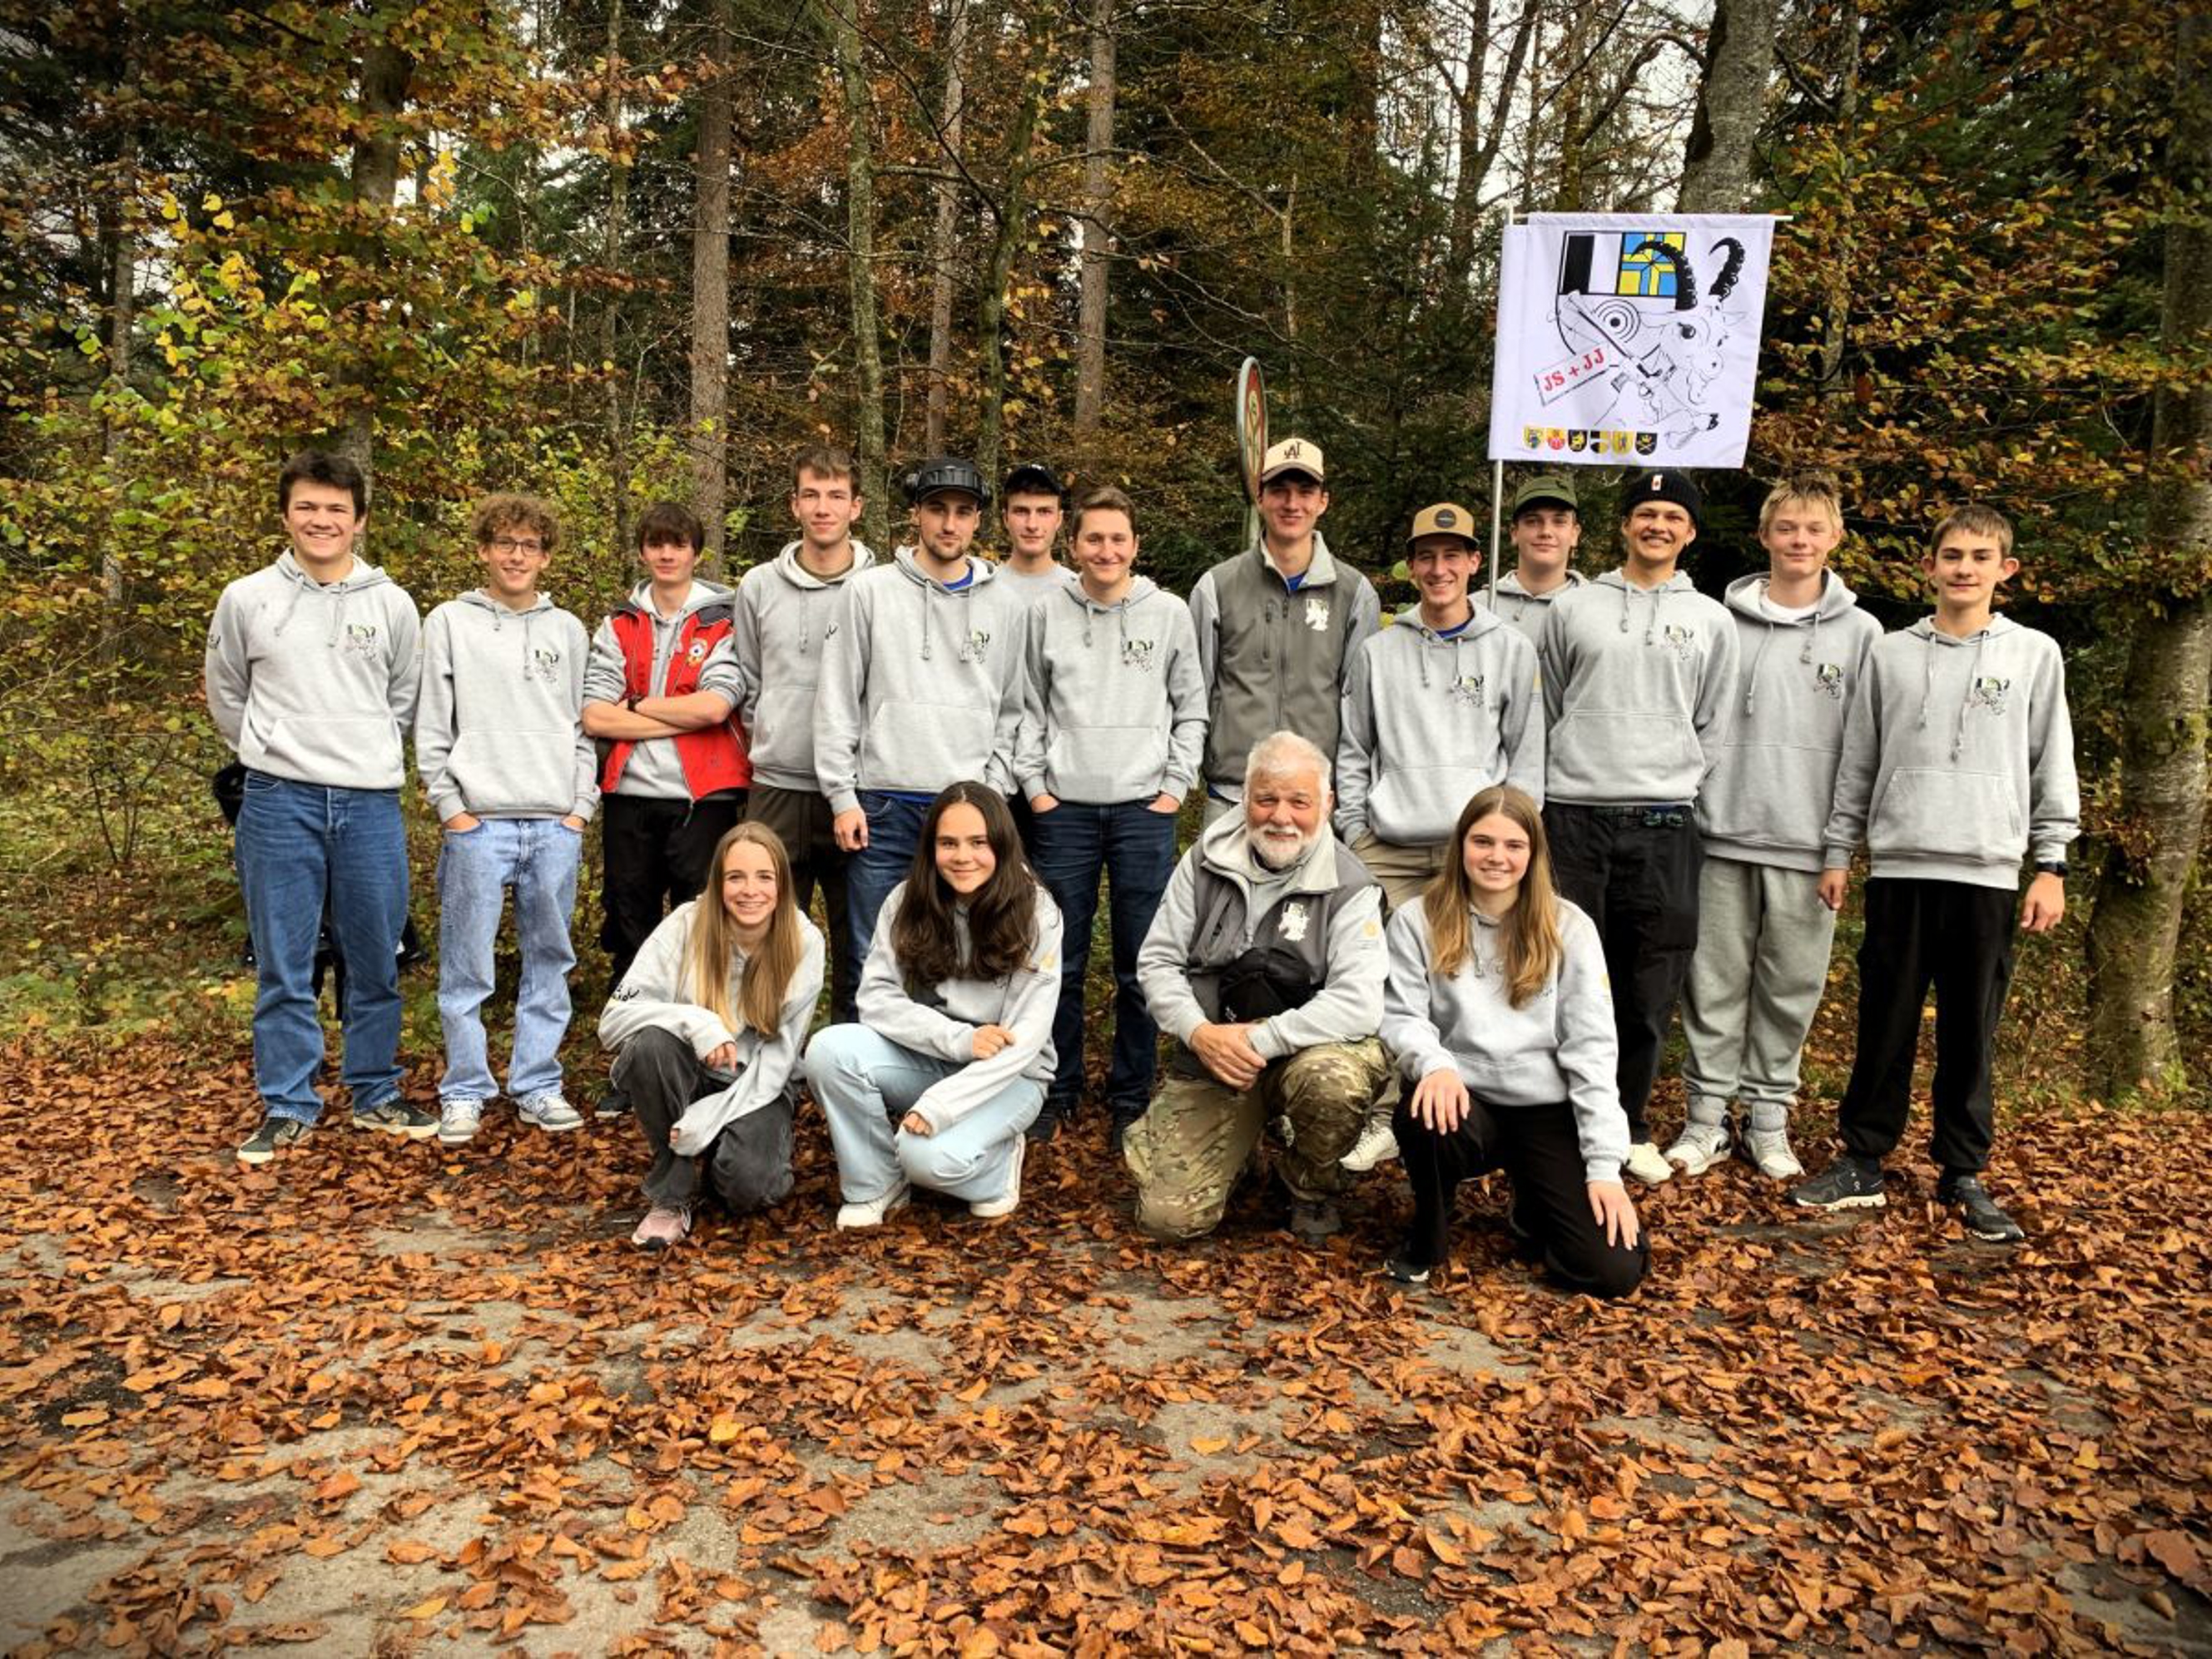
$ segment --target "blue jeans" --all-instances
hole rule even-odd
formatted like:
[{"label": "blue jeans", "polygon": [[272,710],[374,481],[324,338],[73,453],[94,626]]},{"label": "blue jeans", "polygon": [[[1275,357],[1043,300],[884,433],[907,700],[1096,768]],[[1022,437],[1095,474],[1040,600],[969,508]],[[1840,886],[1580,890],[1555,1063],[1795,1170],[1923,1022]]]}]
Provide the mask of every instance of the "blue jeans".
[{"label": "blue jeans", "polygon": [[1042,1106],[1043,1089],[1034,1080],[1019,1077],[945,1128],[930,1135],[914,1135],[898,1122],[930,1085],[963,1068],[961,1063],[911,1051],[861,1024],[843,1024],[818,1032],[805,1052],[806,1077],[828,1121],[845,1202],[871,1202],[890,1192],[901,1180],[970,1202],[995,1200],[1006,1194],[1015,1150]]},{"label": "blue jeans", "polygon": [[855,963],[864,963],[872,942],[878,915],[890,891],[907,878],[929,804],[925,801],[909,801],[874,791],[863,791],[859,799],[866,817],[868,844],[852,856],[847,870],[847,901]]},{"label": "blue jeans", "polygon": [[1105,1097],[1114,1115],[1126,1120],[1143,1114],[1149,1101],[1157,1064],[1158,1029],[1136,981],[1136,957],[1175,867],[1176,817],[1138,802],[1099,805],[1065,802],[1033,819],[1035,868],[1059,905],[1063,921],[1062,982],[1054,1028],[1058,1067],[1048,1095],[1054,1111],[1073,1110],[1082,1093],[1085,984],[1102,871],[1109,882],[1112,966],[1115,981],[1114,1039]]},{"label": "blue jeans", "polygon": [[439,1086],[441,1099],[488,1100],[495,1094],[481,1010],[494,985],[495,951],[507,887],[513,888],[520,967],[507,1093],[518,1103],[560,1089],[562,1073],[557,1054],[572,1012],[567,977],[575,961],[569,932],[583,836],[555,818],[484,819],[472,830],[444,832],[437,878],[441,900],[439,1007],[447,1063]]},{"label": "blue jeans", "polygon": [[379,1106],[400,1093],[401,1074],[396,1056],[402,1018],[397,957],[407,913],[409,869],[398,792],[317,786],[249,771],[236,830],[234,854],[257,961],[258,992],[252,1024],[256,1085],[266,1115],[313,1123],[323,1103],[313,1082],[325,1048],[313,988],[313,960],[326,908],[334,944],[344,963],[343,1076],[356,1110]]}]

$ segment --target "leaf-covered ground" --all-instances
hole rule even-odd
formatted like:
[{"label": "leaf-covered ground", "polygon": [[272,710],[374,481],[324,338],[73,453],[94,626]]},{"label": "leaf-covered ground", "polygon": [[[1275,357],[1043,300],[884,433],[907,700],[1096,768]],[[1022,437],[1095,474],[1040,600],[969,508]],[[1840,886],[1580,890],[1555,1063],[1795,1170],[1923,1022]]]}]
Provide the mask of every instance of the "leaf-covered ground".
[{"label": "leaf-covered ground", "polygon": [[1365,1182],[1330,1249],[1295,1247],[1255,1191],[1215,1242],[1177,1251],[1140,1242],[1095,1124],[1031,1158],[1022,1210],[998,1224],[921,1202],[872,1237],[834,1232],[829,1152],[810,1110],[794,1197],[769,1218],[706,1218],[690,1248],[653,1260],[629,1248],[639,1155],[627,1126],[526,1135],[501,1112],[461,1154],[330,1128],[263,1173],[231,1163],[251,1096],[242,1053],[135,1046],[88,1075],[46,1048],[0,1054],[0,1249],[13,1304],[0,1371],[0,1649],[188,1650],[289,1643],[323,1651],[712,1651],[1412,1650],[1703,1652],[1977,1648],[2212,1653],[2212,1208],[2200,1115],[2112,1120],[2049,1109],[2007,1124],[1994,1177],[2032,1233],[2010,1256],[1966,1243],[1911,1180],[1877,1218],[1802,1223],[1741,1167],[1650,1195],[1654,1275],[1630,1304],[1608,1308],[1545,1291],[1510,1258],[1493,1192],[1470,1189],[1461,1262],[1436,1294],[1403,1295],[1374,1272],[1405,1211],[1395,1168]]}]

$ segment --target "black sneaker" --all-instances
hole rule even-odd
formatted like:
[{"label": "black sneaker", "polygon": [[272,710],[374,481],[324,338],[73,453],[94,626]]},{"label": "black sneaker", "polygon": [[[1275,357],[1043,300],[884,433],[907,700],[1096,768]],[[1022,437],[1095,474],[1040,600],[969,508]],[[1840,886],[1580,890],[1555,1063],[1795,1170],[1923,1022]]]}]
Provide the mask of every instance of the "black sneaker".
[{"label": "black sneaker", "polygon": [[305,1139],[310,1133],[312,1126],[298,1120],[270,1115],[265,1116],[254,1133],[235,1151],[236,1160],[243,1165],[258,1166],[270,1162],[280,1151],[289,1150]]},{"label": "black sneaker", "polygon": [[1118,1157],[1122,1153],[1127,1136],[1131,1127],[1143,1117],[1145,1112],[1141,1109],[1128,1113],[1115,1112],[1111,1117],[1108,1139],[1109,1152]]},{"label": "black sneaker", "polygon": [[1984,1243],[2011,1244],[2023,1241],[2024,1231],[1993,1200],[1978,1176],[1969,1173],[1945,1176],[1937,1187],[1937,1201],[1957,1211],[1968,1235]]},{"label": "black sneaker", "polygon": [[1393,1256],[1386,1261],[1383,1270],[1386,1276],[1396,1283],[1410,1286],[1425,1286],[1430,1281],[1434,1268],[1429,1265],[1418,1263],[1406,1256]]},{"label": "black sneaker", "polygon": [[413,1140],[428,1139],[436,1133],[440,1127],[440,1116],[414,1106],[398,1096],[374,1106],[355,1109],[350,1117],[354,1128],[393,1134]]},{"label": "black sneaker", "polygon": [[595,1109],[594,1116],[599,1121],[618,1121],[630,1115],[632,1109],[630,1102],[625,1092],[611,1086],[601,1097]]},{"label": "black sneaker", "polygon": [[1305,1243],[1317,1243],[1340,1231],[1343,1224],[1335,1205],[1328,1199],[1308,1200],[1293,1198],[1288,1227],[1293,1235]]},{"label": "black sneaker", "polygon": [[1073,1107],[1064,1103],[1058,1103],[1048,1099],[1024,1131],[1027,1139],[1041,1144],[1048,1143],[1054,1139],[1063,1122],[1072,1115]]},{"label": "black sneaker", "polygon": [[1846,1153],[1836,1158],[1821,1174],[1798,1185],[1790,1194],[1792,1203],[1800,1206],[1825,1211],[1884,1207],[1887,1202],[1883,1172],[1878,1163]]}]

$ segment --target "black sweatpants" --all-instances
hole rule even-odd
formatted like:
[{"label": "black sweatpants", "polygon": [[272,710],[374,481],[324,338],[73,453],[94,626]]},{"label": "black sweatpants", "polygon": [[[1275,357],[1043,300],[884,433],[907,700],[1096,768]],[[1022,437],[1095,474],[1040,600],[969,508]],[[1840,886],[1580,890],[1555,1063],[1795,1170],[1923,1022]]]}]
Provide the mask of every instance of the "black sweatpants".
[{"label": "black sweatpants", "polygon": [[672,1127],[692,1101],[728,1087],[729,1079],[714,1076],[699,1063],[688,1041],[673,1032],[656,1027],[642,1030],[623,1047],[614,1064],[613,1082],[628,1096],[653,1160],[641,1185],[649,1202],[655,1206],[689,1206],[696,1196],[702,1163],[715,1191],[734,1212],[744,1213],[771,1207],[788,1194],[793,1186],[793,1107],[788,1093],[781,1093],[763,1106],[726,1126],[702,1156],[678,1156],[669,1145]]},{"label": "black sweatpants", "polygon": [[697,801],[604,794],[601,803],[604,921],[600,941],[611,957],[610,993],[619,985],[639,950],[670,908],[700,896],[715,845],[738,820],[745,802],[744,792],[732,792]]},{"label": "black sweatpants", "polygon": [[1931,986],[1936,994],[1936,1063],[1932,1084],[1931,1154],[1941,1169],[1974,1173],[1985,1168],[1993,1139],[1992,1061],[1994,1038],[2012,972],[2016,896],[2013,890],[1940,880],[1878,877],[1864,886],[1865,931],[1857,957],[1860,977],[1857,1047],[1838,1117],[1844,1146],[1856,1156],[1880,1161],[1895,1149],[1906,1127],[1923,1006]]},{"label": "black sweatpants", "polygon": [[1402,1095],[1392,1123],[1416,1202],[1413,1227],[1402,1255],[1414,1263],[1433,1267],[1448,1259],[1455,1196],[1460,1182],[1503,1168],[1512,1185],[1512,1214],[1527,1233],[1549,1276],[1566,1288],[1607,1298],[1627,1296],[1640,1283],[1649,1266],[1649,1242],[1642,1237],[1632,1249],[1609,1243],[1590,1208],[1583,1158],[1571,1106],[1565,1102],[1528,1106],[1492,1106],[1476,1098],[1457,1129],[1442,1134],[1421,1125],[1411,1112],[1409,1090]]},{"label": "black sweatpants", "polygon": [[1650,1139],[1645,1117],[1669,1023],[1683,991],[1697,940],[1702,846],[1688,806],[1611,807],[1547,801],[1542,811],[1557,890],[1589,915],[1600,934],[1611,987],[1619,1048],[1617,1082],[1634,1143]]},{"label": "black sweatpants", "polygon": [[855,1023],[857,987],[861,964],[853,955],[848,902],[847,862],[849,855],[837,848],[833,831],[834,817],[828,799],[817,791],[790,789],[755,782],[747,798],[744,817],[771,828],[783,842],[791,864],[795,899],[802,912],[810,907],[817,887],[823,895],[826,918],[825,938],[832,967],[832,1020],[841,1024]]}]

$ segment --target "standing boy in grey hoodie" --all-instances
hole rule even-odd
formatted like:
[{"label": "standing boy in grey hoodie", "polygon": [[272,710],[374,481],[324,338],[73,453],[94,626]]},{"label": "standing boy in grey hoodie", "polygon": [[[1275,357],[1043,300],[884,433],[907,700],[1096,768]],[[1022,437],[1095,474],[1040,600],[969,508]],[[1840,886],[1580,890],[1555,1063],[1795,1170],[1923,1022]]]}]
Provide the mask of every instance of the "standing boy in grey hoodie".
[{"label": "standing boy in grey hoodie", "polygon": [[1838,1116],[1844,1153],[1792,1194],[1797,1205],[1823,1210],[1884,1206],[1883,1161],[1900,1139],[1910,1113],[1912,1074],[1924,1000],[1931,986],[1937,999],[1931,1152],[1941,1170],[1937,1200],[1957,1210],[1971,1235],[1989,1243],[2017,1243],[2022,1231],[1990,1197],[1980,1179],[1993,1139],[1991,1053],[2012,966],[2014,908],[2023,856],[2035,867],[2019,909],[2019,931],[2044,933],[2063,918],[2067,853],[2079,826],[2079,797],[2060,649],[2051,637],[1992,614],[1996,588],[2019,569],[2009,521],[1991,509],[1970,504],[1938,524],[1922,567],[1936,586],[1935,615],[1877,642],[1859,686],[1837,781],[1820,884],[1824,901],[1840,908],[1853,850],[1863,838],[1872,856],[1866,890],[1856,1054]]},{"label": "standing boy in grey hoodie", "polygon": [[928,806],[940,790],[957,781],[980,781],[1005,794],[1012,786],[1011,758],[1021,705],[1021,645],[1024,606],[969,550],[991,490],[971,462],[939,457],[912,467],[900,481],[915,520],[915,544],[896,550],[892,563],[862,572],[849,582],[848,623],[827,643],[814,727],[817,781],[833,811],[836,845],[849,854],[848,903],[852,952],[864,963],[884,900],[904,878]]},{"label": "standing boy in grey hoodie", "polygon": [[1481,595],[1480,603],[1534,641],[1554,599],[1561,593],[1584,585],[1585,579],[1569,564],[1581,538],[1578,499],[1572,482],[1563,474],[1547,474],[1528,480],[1517,488],[1510,504],[1510,535],[1516,554],[1516,567]]},{"label": "standing boy in grey hoodie", "polygon": [[1664,1156],[1686,1175],[1699,1175],[1729,1155],[1729,1105],[1740,1097],[1748,1119],[1742,1144],[1760,1174],[1777,1181],[1802,1176],[1788,1139],[1804,1042],[1826,985],[1836,916],[1819,893],[1824,840],[1851,702],[1881,627],[1826,562],[1844,532],[1840,496],[1832,477],[1810,473],[1778,483],[1762,504],[1758,532],[1771,568],[1731,583],[1725,600],[1737,632],[1741,665],[1733,731],[1696,803],[1705,859],[1698,886],[1698,936],[1683,1000],[1686,1125]]},{"label": "standing boy in grey hoodie", "polygon": [[473,538],[487,577],[483,587],[436,607],[425,624],[422,681],[416,721],[416,761],[427,798],[443,828],[440,866],[440,1010],[447,1063],[441,1085],[440,1140],[451,1146],[473,1139],[494,1087],[481,1009],[495,984],[494,950],[507,888],[514,890],[520,966],[507,1092],[523,1121],[556,1133],[579,1127],[582,1118],[562,1096],[559,1049],[570,1018],[571,921],[584,829],[598,803],[595,755],[580,721],[589,642],[581,622],[538,592],[538,584],[559,540],[557,520],[542,500],[504,494],[484,500],[473,514]]},{"label": "standing boy in grey hoodie", "polygon": [[1737,633],[1723,606],[1698,592],[1677,563],[1698,534],[1701,501],[1694,483],[1680,472],[1662,470],[1634,476],[1623,486],[1623,566],[1554,600],[1537,644],[1547,713],[1546,826],[1559,890],[1592,917],[1604,943],[1620,1042],[1620,1094],[1632,1135],[1626,1170],[1649,1185],[1664,1182],[1672,1171],[1646,1128],[1646,1111],[1665,1036],[1698,939],[1700,845],[1692,814],[1700,787],[1729,738],[1737,674]]},{"label": "standing boy in grey hoodie", "polygon": [[[638,523],[639,556],[647,575],[594,634],[585,685],[584,731],[602,745],[603,945],[611,957],[611,984],[619,986],[635,955],[671,907],[699,896],[714,848],[742,813],[750,772],[745,735],[735,713],[744,698],[743,678],[732,649],[732,605],[729,588],[696,578],[706,534],[696,516],[677,502],[661,501],[649,507]],[[619,1118],[629,1108],[619,1091],[610,1090],[597,1109],[600,1118]]]},{"label": "standing boy in grey hoodie", "polygon": [[1176,814],[1200,767],[1206,717],[1206,687],[1187,605],[1132,571],[1139,545],[1131,500],[1117,488],[1096,489],[1076,508],[1073,544],[1079,575],[1031,609],[1026,622],[1024,705],[1013,759],[1017,781],[1034,814],[1034,859],[1039,876],[1054,894],[1063,920],[1062,976],[1053,1033],[1057,1070],[1030,1138],[1047,1141],[1079,1106],[1083,1080],[1084,990],[1101,874],[1109,879],[1115,996],[1113,1055],[1106,1088],[1114,1150],[1148,1105],[1156,1067],[1158,1032],[1136,981],[1136,957],[1175,866]]},{"label": "standing boy in grey hoodie", "polygon": [[798,906],[806,910],[817,887],[823,894],[828,925],[824,933],[832,961],[833,1018],[852,1023],[862,957],[853,949],[848,905],[848,859],[834,834],[833,812],[815,775],[814,727],[816,699],[830,641],[845,624],[851,578],[874,564],[873,552],[851,533],[863,510],[854,458],[843,448],[815,444],[795,457],[791,510],[801,532],[773,562],[750,569],[737,591],[733,640],[734,657],[744,680],[744,725],[750,735],[753,777],[745,816],[774,829],[787,851]]},{"label": "standing boy in grey hoodie", "polygon": [[422,1139],[434,1131],[435,1119],[401,1098],[398,951],[407,909],[408,872],[398,792],[404,781],[404,735],[413,712],[419,678],[419,617],[408,594],[354,551],[367,517],[367,477],[350,458],[311,449],[294,456],[279,474],[277,506],[292,547],[271,565],[229,584],[220,597],[206,642],[204,683],[211,718],[246,770],[234,850],[259,979],[253,1019],[254,1070],[264,1120],[235,1155],[242,1164],[261,1165],[305,1138],[322,1109],[313,1079],[325,1052],[313,978],[315,951],[325,914],[344,964],[343,1073],[356,1127]]}]

